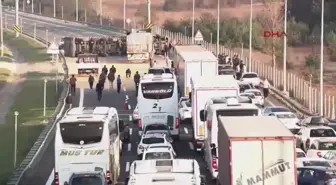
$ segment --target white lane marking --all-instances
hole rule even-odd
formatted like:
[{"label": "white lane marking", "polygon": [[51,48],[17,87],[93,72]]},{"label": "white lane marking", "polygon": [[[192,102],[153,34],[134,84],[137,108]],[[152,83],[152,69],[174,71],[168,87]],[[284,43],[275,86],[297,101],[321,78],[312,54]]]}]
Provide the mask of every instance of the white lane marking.
[{"label": "white lane marking", "polygon": [[131,143],[129,143],[128,146],[127,150],[130,151],[131,151]]},{"label": "white lane marking", "polygon": [[127,100],[129,99],[128,95],[125,96]]},{"label": "white lane marking", "polygon": [[192,142],[187,143],[189,144],[189,148],[192,150],[194,150],[194,147]]},{"label": "white lane marking", "polygon": [[133,131],[131,127],[129,131],[130,133],[130,135],[132,135],[132,131]]},{"label": "white lane marking", "polygon": [[54,176],[54,168],[51,172],[51,173],[46,183],[46,185],[52,185],[53,184]]},{"label": "white lane marking", "polygon": [[132,121],[132,115],[129,115],[129,121]]},{"label": "white lane marking", "polygon": [[131,110],[131,106],[132,105],[128,104],[128,109]]},{"label": "white lane marking", "polygon": [[130,162],[126,162],[126,166],[125,171],[128,172],[130,168]]},{"label": "white lane marking", "polygon": [[82,88],[80,88],[80,92],[79,103],[79,107],[83,107],[84,99],[84,89]]},{"label": "white lane marking", "polygon": [[126,88],[124,86],[123,90],[126,91]]},{"label": "white lane marking", "polygon": [[185,126],[184,128],[184,132],[187,134],[188,134],[188,130]]}]

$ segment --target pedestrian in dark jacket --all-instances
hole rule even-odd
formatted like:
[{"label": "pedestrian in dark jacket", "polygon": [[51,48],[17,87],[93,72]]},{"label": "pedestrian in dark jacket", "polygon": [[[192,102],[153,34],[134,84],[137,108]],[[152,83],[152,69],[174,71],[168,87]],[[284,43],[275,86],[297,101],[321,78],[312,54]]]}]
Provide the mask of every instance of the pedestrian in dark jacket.
[{"label": "pedestrian in dark jacket", "polygon": [[105,64],[102,70],[102,74],[103,72],[106,76],[108,72],[108,70],[106,66]]},{"label": "pedestrian in dark jacket", "polygon": [[89,82],[90,89],[93,89],[94,78],[91,74],[88,79],[88,84]]},{"label": "pedestrian in dark jacket", "polygon": [[111,69],[110,67],[110,72],[114,74],[116,73],[116,69],[114,65],[112,65]]},{"label": "pedestrian in dark jacket", "polygon": [[113,89],[113,83],[115,79],[115,74],[110,71],[110,73],[109,73],[107,78],[108,78],[110,89]]},{"label": "pedestrian in dark jacket", "polygon": [[138,90],[140,79],[141,78],[137,70],[136,73],[134,76],[134,80],[136,91],[136,95],[138,92]]},{"label": "pedestrian in dark jacket", "polygon": [[126,78],[130,78],[131,74],[131,70],[128,68],[126,71]]},{"label": "pedestrian in dark jacket", "polygon": [[97,83],[96,87],[97,97],[98,101],[101,101],[103,89],[103,85],[101,81],[98,83]]},{"label": "pedestrian in dark jacket", "polygon": [[71,78],[70,77],[70,81],[71,91],[74,96],[75,95],[76,89],[76,84],[77,80],[73,74]]},{"label": "pedestrian in dark jacket", "polygon": [[122,81],[121,80],[120,75],[118,75],[117,80],[117,91],[120,95]]}]

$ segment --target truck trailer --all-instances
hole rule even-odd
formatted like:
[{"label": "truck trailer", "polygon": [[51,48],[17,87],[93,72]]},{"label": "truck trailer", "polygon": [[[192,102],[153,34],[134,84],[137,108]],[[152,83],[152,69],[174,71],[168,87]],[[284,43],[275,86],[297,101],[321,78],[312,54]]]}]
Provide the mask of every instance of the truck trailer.
[{"label": "truck trailer", "polygon": [[180,94],[182,96],[188,96],[191,91],[191,87],[190,80],[192,77],[205,76],[205,77],[214,76],[218,74],[217,68],[218,60],[216,56],[211,52],[206,49],[200,45],[177,45],[170,49],[169,54],[169,59],[173,61],[176,66],[176,72],[178,83]]},{"label": "truck trailer", "polygon": [[224,185],[297,185],[297,180],[295,142],[295,137],[276,117],[268,116],[229,117],[225,117],[219,116],[218,133],[218,159],[219,163],[218,170],[217,184]]},{"label": "truck trailer", "polygon": [[128,35],[127,36],[127,57],[129,61],[134,62],[148,62],[150,58],[153,51],[153,38],[152,33],[142,31],[132,30],[132,32]]}]

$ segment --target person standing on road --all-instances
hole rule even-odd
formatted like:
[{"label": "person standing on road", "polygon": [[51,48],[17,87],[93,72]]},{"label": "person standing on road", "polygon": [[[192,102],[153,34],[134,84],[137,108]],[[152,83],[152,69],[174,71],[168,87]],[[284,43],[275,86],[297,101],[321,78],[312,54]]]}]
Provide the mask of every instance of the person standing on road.
[{"label": "person standing on road", "polygon": [[72,91],[73,95],[75,94],[76,90],[76,82],[77,80],[73,74],[72,77],[70,79],[71,93]]},{"label": "person standing on road", "polygon": [[131,76],[131,70],[128,68],[126,71],[126,78],[130,78]]},{"label": "person standing on road", "polygon": [[121,86],[122,82],[120,76],[121,75],[118,75],[117,80],[117,91],[120,95]]},{"label": "person standing on road", "polygon": [[134,76],[134,80],[136,91],[136,96],[138,94],[138,90],[140,79],[141,78],[137,70],[136,73]]},{"label": "person standing on road", "polygon": [[108,70],[106,66],[105,64],[104,67],[102,69],[102,74],[103,72],[106,76],[108,72]]},{"label": "person standing on road", "polygon": [[113,83],[115,79],[115,73],[113,73],[110,71],[108,75],[109,84],[111,91],[113,88]]},{"label": "person standing on road", "polygon": [[102,96],[103,86],[102,82],[101,81],[97,83],[96,87],[97,97],[98,101],[101,101]]},{"label": "person standing on road", "polygon": [[90,73],[89,79],[88,77],[88,82],[91,90],[92,89],[93,89],[94,78]]},{"label": "person standing on road", "polygon": [[267,98],[269,94],[270,83],[269,82],[266,78],[263,83],[263,89],[264,97]]},{"label": "person standing on road", "polygon": [[110,69],[110,73],[116,74],[114,73],[116,73],[116,69],[113,64],[112,67]]}]

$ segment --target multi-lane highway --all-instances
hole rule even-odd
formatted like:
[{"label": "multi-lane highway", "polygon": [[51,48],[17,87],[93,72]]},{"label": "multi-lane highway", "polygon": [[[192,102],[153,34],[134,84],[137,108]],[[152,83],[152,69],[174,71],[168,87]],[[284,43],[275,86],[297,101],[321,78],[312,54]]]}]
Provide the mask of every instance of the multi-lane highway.
[{"label": "multi-lane highway", "polygon": [[[127,123],[131,125],[131,130],[132,136],[131,142],[123,146],[123,152],[121,160],[121,175],[120,182],[123,182],[128,173],[131,162],[136,159],[136,149],[139,138],[136,131],[136,125],[132,124],[129,118],[132,111],[125,110],[125,101],[126,95],[129,99],[129,102],[132,110],[136,104],[135,89],[132,79],[127,79],[123,78],[123,90],[119,95],[115,89],[111,90],[105,89],[103,93],[103,98],[101,102],[97,101],[96,91],[88,88],[88,85],[85,80],[79,82],[77,90],[73,97],[73,106],[106,106],[115,107],[119,110],[120,116]],[[34,22],[37,26],[37,35],[43,38],[47,28],[49,40],[55,37],[58,41],[61,37],[68,36],[82,36],[86,37],[105,36],[112,36],[118,34],[114,31],[103,30],[73,23],[67,23],[49,18],[45,18],[34,15],[24,14],[20,14],[23,19],[23,29],[32,33],[34,29]],[[49,185],[53,183],[54,153],[53,140],[48,146],[43,156],[36,166],[29,169],[20,182],[20,185]],[[200,156],[195,153],[191,140],[192,136],[192,130],[191,125],[183,124],[180,129],[181,136],[181,140],[175,144],[175,149],[179,158],[195,158],[199,161],[203,174],[207,175],[208,185],[212,182],[209,175],[206,171],[205,165]],[[12,27],[14,20],[13,12],[7,12],[8,27]],[[269,97],[266,105],[282,105],[273,98]],[[136,71],[137,69],[130,67],[132,71]]]}]

